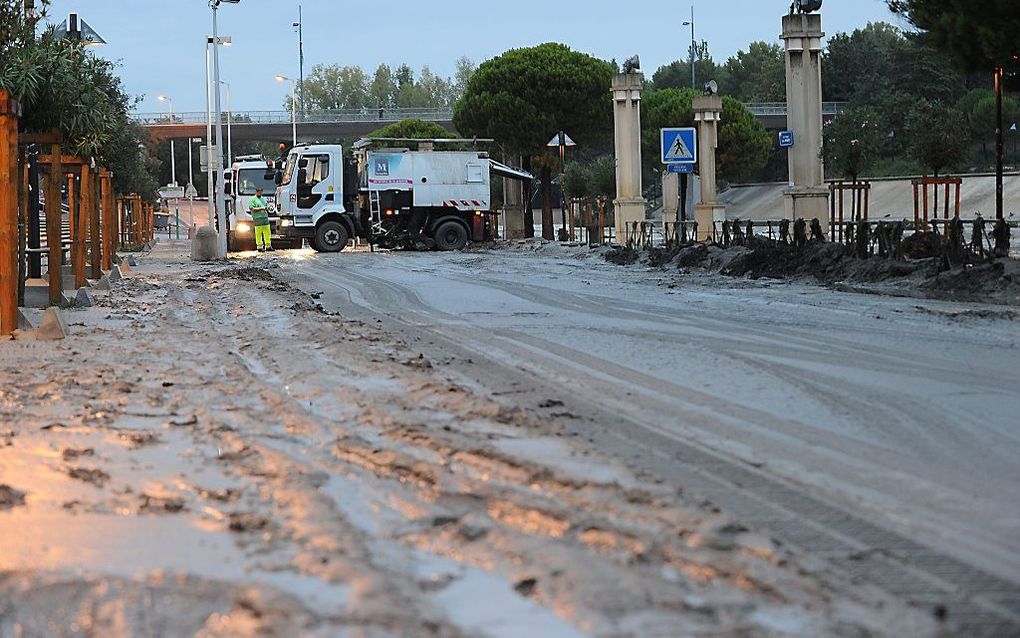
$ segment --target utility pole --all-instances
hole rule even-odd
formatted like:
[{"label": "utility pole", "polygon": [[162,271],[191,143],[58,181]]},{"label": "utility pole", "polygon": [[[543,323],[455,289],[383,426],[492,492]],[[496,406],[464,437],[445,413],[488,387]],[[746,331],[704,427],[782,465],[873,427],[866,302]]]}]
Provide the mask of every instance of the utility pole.
[{"label": "utility pole", "polygon": [[[171,136],[170,143],[171,169],[171,183],[175,186],[177,185],[176,172],[175,140]],[[172,126],[174,122],[173,101],[171,97],[163,95],[158,96],[158,101],[164,101],[168,102],[169,108],[169,113],[170,123]]]},{"label": "utility pole", "polygon": [[[215,173],[222,186],[223,166],[222,150],[223,146],[223,135],[219,59],[218,11],[220,0],[213,0],[212,6],[213,36],[213,65],[214,75],[213,79],[215,91],[214,100],[216,127],[216,146]],[[219,240],[219,258],[224,260],[227,256],[225,206],[225,193],[223,187],[216,187],[216,204]]]},{"label": "utility pole", "polygon": [[306,114],[304,95],[304,64],[303,41],[303,12],[302,5],[299,4],[299,21],[292,24],[296,29],[298,34],[299,54],[299,90],[300,110],[302,115]]},{"label": "utility pole", "polygon": [[215,208],[213,188],[214,188],[214,169],[209,152],[212,148],[213,143],[212,128],[212,97],[210,47],[213,44],[214,38],[207,38],[206,57],[206,76],[207,118],[206,151],[207,187],[208,213],[208,224],[210,228],[215,228]]},{"label": "utility pole", "polygon": [[1004,218],[1003,201],[1004,145],[1003,122],[1003,90],[1004,68],[1000,66],[996,69],[995,82],[996,122],[996,219],[1000,220]]},{"label": "utility pole", "polygon": [[691,20],[688,22],[683,22],[683,26],[691,26],[691,32],[690,65],[691,69],[691,88],[697,90],[695,66],[696,62],[696,46],[695,23],[695,12],[693,4],[691,7]]}]

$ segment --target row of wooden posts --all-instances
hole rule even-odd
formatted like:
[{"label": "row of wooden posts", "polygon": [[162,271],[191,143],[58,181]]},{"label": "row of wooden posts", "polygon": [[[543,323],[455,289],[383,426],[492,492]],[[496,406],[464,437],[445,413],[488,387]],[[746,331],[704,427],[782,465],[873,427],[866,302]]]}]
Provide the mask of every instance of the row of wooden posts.
[{"label": "row of wooden posts", "polygon": [[[88,278],[99,279],[104,272],[112,269],[116,252],[121,246],[139,246],[153,239],[153,208],[138,195],[117,197],[114,192],[111,172],[88,159],[61,153],[63,140],[59,132],[19,134],[20,105],[4,91],[0,91],[0,335],[8,335],[18,327],[18,304],[23,300],[27,278],[40,276],[41,249],[29,247],[30,215],[30,209],[39,210],[30,200],[40,196],[30,188],[30,163],[36,163],[40,173],[46,177],[45,200],[47,272],[49,301],[54,306],[62,303],[64,286],[62,268],[65,252],[62,236],[62,188],[66,178],[70,229],[70,258],[75,288],[85,287]],[[30,158],[28,148],[33,145],[49,149],[49,153]]]}]

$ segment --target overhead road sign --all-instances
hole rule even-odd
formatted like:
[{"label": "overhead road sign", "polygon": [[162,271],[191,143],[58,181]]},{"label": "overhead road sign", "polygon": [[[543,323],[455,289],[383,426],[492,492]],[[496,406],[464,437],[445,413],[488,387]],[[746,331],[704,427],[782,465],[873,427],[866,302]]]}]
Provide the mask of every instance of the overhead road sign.
[{"label": "overhead road sign", "polygon": [[179,199],[186,196],[186,188],[182,186],[169,185],[158,189],[159,196],[163,199]]},{"label": "overhead road sign", "polygon": [[695,128],[663,128],[661,132],[661,155],[662,163],[667,165],[674,164],[688,164],[692,165],[697,163],[697,132]]}]

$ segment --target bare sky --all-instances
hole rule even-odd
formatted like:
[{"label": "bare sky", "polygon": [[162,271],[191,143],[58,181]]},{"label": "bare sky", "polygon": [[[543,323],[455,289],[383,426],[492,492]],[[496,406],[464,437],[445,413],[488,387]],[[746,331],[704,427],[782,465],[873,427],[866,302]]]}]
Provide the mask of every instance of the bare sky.
[{"label": "bare sky", "polygon": [[[358,64],[370,72],[382,61],[394,65],[406,62],[417,69],[426,64],[437,74],[452,75],[456,58],[465,55],[478,63],[508,49],[557,40],[602,58],[622,60],[637,52],[648,75],[662,64],[686,55],[691,31],[681,23],[690,19],[690,2],[582,0],[515,0],[511,2],[456,0],[392,0],[386,1],[304,0],[306,73],[316,63]],[[175,111],[205,111],[204,36],[211,31],[211,13],[205,0],[53,0],[50,21],[61,22],[71,10],[76,11],[110,43],[97,51],[103,56],[123,62],[121,70],[128,92],[145,97],[139,111],[161,111],[167,107],[155,99],[161,92],[173,96]],[[237,5],[224,4],[220,11],[220,34],[233,36],[234,46],[222,50],[221,74],[232,86],[234,111],[279,109],[287,89],[273,78],[279,74],[297,77],[297,38],[291,25],[297,18],[299,0],[243,0]],[[713,56],[721,62],[753,40],[779,41],[780,16],[788,10],[789,0],[695,0],[697,38],[708,40]],[[881,0],[827,0],[822,12],[824,28],[829,33],[850,30],[876,20],[896,21]]]}]

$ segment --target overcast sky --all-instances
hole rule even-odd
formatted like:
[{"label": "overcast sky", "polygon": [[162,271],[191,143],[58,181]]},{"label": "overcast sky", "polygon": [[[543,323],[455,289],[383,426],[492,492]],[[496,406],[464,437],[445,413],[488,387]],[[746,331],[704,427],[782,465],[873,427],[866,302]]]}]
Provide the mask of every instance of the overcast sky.
[{"label": "overcast sky", "polygon": [[[242,0],[238,5],[224,4],[220,10],[220,33],[233,37],[234,45],[221,51],[221,77],[232,84],[234,111],[279,109],[287,89],[273,78],[279,74],[297,77],[297,39],[291,24],[297,21],[298,5],[303,5],[306,72],[316,63],[358,64],[370,72],[381,62],[396,65],[406,62],[417,69],[424,65],[445,76],[453,74],[455,60],[464,54],[478,63],[511,48],[558,41],[605,59],[622,60],[637,52],[649,76],[658,66],[686,55],[691,32],[681,24],[690,18],[690,2],[657,0],[516,0],[509,2],[458,0],[390,0],[386,2],[335,0]],[[145,97],[139,111],[162,111],[167,107],[155,99],[161,92],[173,96],[175,111],[205,111],[204,36],[211,31],[211,13],[206,0],[53,0],[50,21],[61,22],[71,10],[79,13],[109,44],[97,50],[102,56],[122,62],[121,74],[129,93]],[[708,41],[714,58],[721,62],[753,40],[778,41],[782,14],[788,10],[790,0],[699,0],[695,2],[697,37]],[[826,0],[822,22],[827,33],[850,30],[876,20],[896,21],[882,0]]]}]

